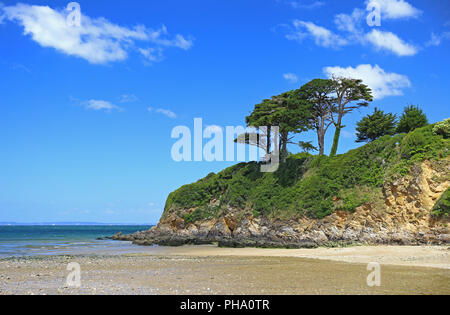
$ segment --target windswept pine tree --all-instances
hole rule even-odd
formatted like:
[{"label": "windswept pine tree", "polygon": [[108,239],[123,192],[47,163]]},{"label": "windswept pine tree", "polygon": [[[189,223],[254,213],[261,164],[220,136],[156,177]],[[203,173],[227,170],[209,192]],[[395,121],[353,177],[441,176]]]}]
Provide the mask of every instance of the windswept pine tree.
[{"label": "windswept pine tree", "polygon": [[335,101],[332,95],[334,88],[333,81],[328,79],[314,79],[300,88],[297,92],[301,101],[308,103],[311,109],[311,120],[313,128],[316,129],[319,149],[319,155],[324,155],[325,145],[325,135],[328,129],[333,124],[333,113],[335,112],[334,103]]},{"label": "windswept pine tree", "polygon": [[336,111],[332,116],[332,120],[335,127],[335,132],[332,149],[331,150],[330,156],[335,156],[337,152],[341,130],[345,127],[343,124],[343,117],[356,109],[369,106],[369,102],[373,101],[372,91],[367,85],[363,84],[363,80],[356,79],[338,78],[336,77],[332,79],[334,89],[334,93],[336,94],[334,107]]},{"label": "windswept pine tree", "polygon": [[364,118],[357,123],[357,138],[356,142],[370,142],[375,140],[383,136],[388,135],[394,135],[396,132],[396,115],[389,113],[385,113],[381,110],[375,109],[373,114],[365,116]]},{"label": "windswept pine tree", "polygon": [[409,106],[405,107],[404,111],[399,121],[397,129],[397,133],[408,133],[418,128],[428,125],[428,120],[425,114],[419,107],[414,105]]}]

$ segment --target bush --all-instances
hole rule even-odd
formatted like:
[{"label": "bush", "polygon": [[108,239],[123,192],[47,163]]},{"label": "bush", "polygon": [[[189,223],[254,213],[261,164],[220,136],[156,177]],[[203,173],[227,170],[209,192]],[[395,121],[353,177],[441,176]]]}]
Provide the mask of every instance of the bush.
[{"label": "bush", "polygon": [[187,223],[191,223],[202,220],[209,219],[216,217],[219,213],[220,209],[220,207],[214,206],[204,206],[206,207],[201,207],[196,209],[196,210],[191,213],[184,216],[184,221]]},{"label": "bush", "polygon": [[435,125],[433,129],[433,133],[436,135],[440,135],[447,139],[448,138],[450,137],[450,118],[436,124]]},{"label": "bush", "polygon": [[435,205],[432,210],[432,215],[436,217],[444,216],[448,217],[450,214],[450,189],[447,189],[446,191],[438,201]]}]

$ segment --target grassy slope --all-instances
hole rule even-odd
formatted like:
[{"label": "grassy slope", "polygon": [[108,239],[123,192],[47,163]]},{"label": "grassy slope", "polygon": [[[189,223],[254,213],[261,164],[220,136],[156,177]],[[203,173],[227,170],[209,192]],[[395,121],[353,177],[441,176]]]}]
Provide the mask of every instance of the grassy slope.
[{"label": "grassy slope", "polygon": [[[226,211],[228,205],[242,210],[242,214],[246,213],[284,219],[302,216],[322,218],[338,210],[354,211],[355,208],[365,203],[379,199],[383,183],[407,174],[412,165],[425,159],[438,160],[445,158],[450,154],[450,139],[433,133],[433,125],[415,130],[407,135],[386,136],[378,140],[346,153],[332,158],[315,156],[303,153],[290,156],[286,164],[280,166],[276,173],[261,173],[259,164],[255,162],[239,164],[226,169],[217,174],[212,173],[198,182],[184,186],[169,195],[163,217],[174,211],[181,215],[180,209],[197,208],[194,212],[183,216],[186,223],[219,216]],[[448,213],[448,207],[435,208],[435,215]],[[210,200],[220,201],[212,206]]]}]

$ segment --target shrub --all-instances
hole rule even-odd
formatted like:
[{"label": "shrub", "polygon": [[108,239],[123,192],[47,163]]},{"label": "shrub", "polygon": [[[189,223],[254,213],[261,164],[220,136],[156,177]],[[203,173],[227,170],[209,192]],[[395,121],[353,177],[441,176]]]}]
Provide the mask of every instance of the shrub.
[{"label": "shrub", "polygon": [[220,209],[220,207],[214,206],[204,206],[206,207],[202,207],[198,208],[191,213],[184,216],[184,221],[187,223],[191,223],[202,220],[209,219],[216,217],[219,213]]},{"label": "shrub", "polygon": [[450,188],[446,190],[446,191],[441,197],[435,205],[432,210],[432,215],[436,217],[444,216],[448,217],[450,214]]},{"label": "shrub", "polygon": [[447,139],[448,138],[450,137],[450,118],[436,124],[435,125],[433,129],[433,133],[436,135],[440,135]]}]

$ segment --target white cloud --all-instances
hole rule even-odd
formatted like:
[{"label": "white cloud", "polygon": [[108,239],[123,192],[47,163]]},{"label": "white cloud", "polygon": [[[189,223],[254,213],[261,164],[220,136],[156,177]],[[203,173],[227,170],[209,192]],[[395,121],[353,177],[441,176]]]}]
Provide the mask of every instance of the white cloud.
[{"label": "white cloud", "polygon": [[163,58],[163,53],[162,49],[156,48],[145,48],[147,49],[140,48],[139,51],[146,59],[147,61],[154,62],[158,62],[162,60]]},{"label": "white cloud", "polygon": [[366,40],[380,50],[386,50],[394,53],[399,56],[410,56],[414,55],[419,51],[416,47],[405,42],[396,35],[394,33],[381,31],[374,29],[369,33],[365,35],[365,40]]},{"label": "white cloud", "polygon": [[119,102],[122,103],[129,103],[138,101],[138,97],[136,95],[132,94],[124,94],[120,96]]},{"label": "white cloud", "polygon": [[439,46],[443,40],[447,40],[450,39],[450,32],[445,32],[441,34],[437,34],[433,33],[432,32],[430,40],[424,45],[428,46]]},{"label": "white cloud", "polygon": [[315,1],[307,4],[302,1],[288,1],[291,6],[295,9],[315,9],[321,7],[325,5],[325,3],[321,1]]},{"label": "white cloud", "polygon": [[353,10],[352,14],[339,14],[335,16],[335,20],[334,21],[337,26],[339,30],[348,32],[353,34],[360,33],[361,28],[361,22],[364,18],[366,14],[367,13],[362,10],[357,8]]},{"label": "white cloud", "polygon": [[156,108],[149,107],[148,110],[150,112],[154,112],[165,115],[166,116],[172,119],[174,119],[178,116],[172,111],[167,109],[160,108],[154,109]]},{"label": "white cloud", "polygon": [[6,17],[5,16],[3,12],[2,11],[2,10],[4,6],[4,5],[1,1],[0,4],[0,24],[2,24]]},{"label": "white cloud", "polygon": [[128,51],[135,48],[137,42],[141,41],[151,43],[159,48],[174,47],[188,50],[192,45],[192,41],[178,34],[172,39],[167,39],[168,32],[165,26],[155,30],[149,29],[142,25],[131,28],[124,27],[110,22],[104,18],[91,18],[82,14],[81,26],[72,26],[65,21],[69,12],[65,10],[58,11],[46,6],[39,6],[20,3],[14,6],[8,6],[1,8],[5,19],[18,23],[24,27],[24,35],[30,35],[33,40],[43,47],[51,47],[65,54],[82,58],[93,64],[102,64],[124,60],[128,57]]},{"label": "white cloud", "polygon": [[380,31],[375,29],[366,34],[361,32],[361,21],[364,16],[364,12],[356,8],[351,15],[343,14],[337,14],[334,21],[339,30],[346,32],[346,36],[342,36],[331,31],[321,26],[319,26],[311,22],[307,22],[296,20],[293,23],[296,31],[289,33],[285,38],[302,42],[306,37],[310,37],[314,39],[316,45],[329,48],[335,48],[353,44],[371,44],[378,50],[383,50],[391,52],[399,56],[410,56],[414,55],[418,52],[418,48],[412,45],[407,43],[401,39],[395,34],[391,32]]},{"label": "white cloud", "polygon": [[122,111],[123,109],[107,101],[101,100],[96,100],[92,99],[81,104],[88,110],[102,111],[111,112],[109,111],[115,110]]},{"label": "white cloud", "polygon": [[296,40],[301,42],[305,37],[310,36],[315,40],[316,45],[326,47],[338,47],[343,46],[348,44],[347,40],[333,33],[329,30],[321,26],[319,26],[311,22],[307,22],[298,20],[294,20],[293,25],[295,28],[295,32],[287,35],[286,38],[290,40]]},{"label": "white cloud", "polygon": [[411,86],[410,80],[407,76],[395,73],[388,73],[377,65],[373,66],[369,64],[363,64],[358,66],[355,68],[351,67],[343,68],[338,66],[332,67],[325,67],[323,70],[328,77],[336,76],[349,78],[360,79],[371,88],[375,99],[381,99],[388,96],[397,96],[403,94],[402,89],[407,88]]},{"label": "white cloud", "polygon": [[29,73],[31,73],[31,70],[29,68],[22,64],[18,63],[13,63],[11,67],[11,69],[24,72]]},{"label": "white cloud", "polygon": [[366,0],[366,4],[373,2],[378,3],[380,7],[382,15],[382,18],[387,19],[412,18],[416,18],[421,15],[422,12],[407,2],[403,0]]},{"label": "white cloud", "polygon": [[285,73],[284,75],[283,73],[283,78],[288,81],[292,83],[297,83],[299,80],[298,76],[296,74],[292,73]]},{"label": "white cloud", "polygon": [[[309,37],[314,39],[316,45],[324,47],[328,47],[335,48],[350,45],[364,45],[371,44],[378,50],[383,50],[391,52],[401,57],[406,56],[412,56],[418,53],[419,49],[418,47],[403,40],[397,35],[391,32],[373,29],[369,32],[365,32],[364,28],[368,11],[362,8],[355,8],[351,14],[339,14],[335,15],[334,20],[337,30],[334,31],[310,22],[295,20],[292,27],[287,26],[290,30],[286,38],[300,42]],[[380,5],[383,19],[416,18],[422,13],[407,2],[403,0],[373,0]],[[436,37],[427,45],[437,45],[441,38]],[[367,0],[366,5],[371,1]]]}]

